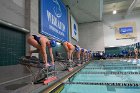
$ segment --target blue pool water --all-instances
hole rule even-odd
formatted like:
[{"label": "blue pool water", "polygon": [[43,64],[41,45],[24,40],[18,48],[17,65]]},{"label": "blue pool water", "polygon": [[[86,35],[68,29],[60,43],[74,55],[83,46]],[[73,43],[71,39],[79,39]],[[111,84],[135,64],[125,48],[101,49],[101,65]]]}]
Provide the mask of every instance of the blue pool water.
[{"label": "blue pool water", "polygon": [[[91,62],[75,75],[68,81],[66,82],[83,82],[100,83],[135,83],[140,84],[140,74],[102,74],[99,73],[95,74],[90,74],[88,72],[140,72],[140,69],[128,69],[130,68],[124,69],[115,69],[112,67],[137,67],[137,65],[134,65],[130,63],[124,62],[111,62],[106,61],[104,62]],[[65,83],[64,88],[61,92],[62,93],[140,93],[140,86],[135,87],[131,86],[116,86],[102,85],[98,85],[80,84],[66,84]],[[109,69],[105,69],[104,67],[110,67]],[[93,69],[85,69],[87,68],[95,68]],[[86,73],[88,73],[88,74],[83,74],[83,72]]]}]

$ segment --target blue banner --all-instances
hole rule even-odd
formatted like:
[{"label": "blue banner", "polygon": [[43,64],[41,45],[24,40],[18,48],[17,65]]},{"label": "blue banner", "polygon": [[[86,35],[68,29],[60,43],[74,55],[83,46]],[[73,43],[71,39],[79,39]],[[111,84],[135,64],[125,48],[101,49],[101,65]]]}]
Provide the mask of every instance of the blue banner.
[{"label": "blue banner", "polygon": [[122,27],[124,28],[119,28],[120,34],[124,34],[133,33],[133,27]]},{"label": "blue banner", "polygon": [[67,10],[65,6],[61,0],[41,0],[40,3],[40,13],[41,11],[40,16],[41,19],[40,22],[41,20],[40,25],[40,33],[45,35],[48,36],[49,36],[61,41],[68,41],[68,17]]}]

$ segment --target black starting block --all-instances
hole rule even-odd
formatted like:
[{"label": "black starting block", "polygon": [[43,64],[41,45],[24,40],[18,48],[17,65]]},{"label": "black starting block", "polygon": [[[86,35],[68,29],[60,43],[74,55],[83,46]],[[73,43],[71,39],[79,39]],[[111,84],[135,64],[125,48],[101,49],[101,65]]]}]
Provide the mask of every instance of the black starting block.
[{"label": "black starting block", "polygon": [[[27,69],[28,70],[29,70],[32,75],[33,79],[32,80],[33,84],[37,84],[42,83],[47,84],[57,79],[56,75],[55,66],[56,65],[50,66],[47,68],[45,68],[45,66],[42,61],[41,63],[38,58],[34,56],[30,57],[28,56],[24,56],[26,57],[21,57],[19,60],[21,65],[24,65]],[[38,68],[38,70],[39,71],[35,72],[31,69],[31,67]]]}]

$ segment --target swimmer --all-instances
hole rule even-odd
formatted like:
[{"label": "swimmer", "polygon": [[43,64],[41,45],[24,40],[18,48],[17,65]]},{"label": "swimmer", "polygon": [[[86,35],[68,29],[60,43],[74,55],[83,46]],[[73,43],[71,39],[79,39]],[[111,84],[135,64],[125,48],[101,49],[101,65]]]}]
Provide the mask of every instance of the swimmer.
[{"label": "swimmer", "polygon": [[56,45],[56,41],[54,40],[50,40],[46,37],[40,34],[38,35],[32,35],[28,37],[27,42],[34,47],[38,49],[34,50],[30,50],[30,52],[29,52],[31,57],[32,53],[37,53],[38,51],[41,55],[43,59],[43,61],[45,65],[46,69],[49,65],[50,67],[50,65],[47,60],[46,46],[47,47],[48,46],[49,51],[51,59],[52,63],[51,61],[52,65],[54,65],[54,59],[52,51],[52,47],[55,47]]},{"label": "swimmer", "polygon": [[66,41],[64,43],[63,41],[63,46],[64,46],[67,53],[67,59],[69,60],[73,60],[73,53],[75,49],[74,45],[73,45],[70,43]]}]

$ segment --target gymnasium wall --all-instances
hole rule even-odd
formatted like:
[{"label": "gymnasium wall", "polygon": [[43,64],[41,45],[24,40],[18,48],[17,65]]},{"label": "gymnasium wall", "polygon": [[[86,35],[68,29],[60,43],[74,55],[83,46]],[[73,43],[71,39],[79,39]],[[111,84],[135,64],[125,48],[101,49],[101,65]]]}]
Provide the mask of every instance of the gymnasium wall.
[{"label": "gymnasium wall", "polygon": [[105,53],[108,54],[114,55],[112,54],[117,54],[117,55],[121,53],[121,51],[120,47],[108,47],[110,48],[105,48]]},{"label": "gymnasium wall", "polygon": [[[21,80],[18,79],[20,78],[29,75],[29,72],[26,71],[24,67],[19,64],[19,58],[23,56],[25,56],[25,41],[26,33],[22,30],[24,30],[23,28],[30,30],[29,29],[29,21],[27,18],[28,15],[26,15],[25,10],[26,9],[25,0],[0,0],[0,13],[1,11],[0,18],[0,26],[0,44],[1,42],[0,51],[0,56],[1,54],[0,61],[0,72],[1,70],[0,77],[0,93],[5,93],[13,91],[16,89],[12,89],[12,86],[16,85],[14,80],[18,80],[15,82],[18,82],[19,86],[19,88],[23,86],[20,86],[21,82],[25,82],[29,80],[28,78],[24,78]],[[1,23],[2,22],[5,22],[5,24]],[[9,22],[10,24],[10,25],[8,24]]]},{"label": "gymnasium wall", "polygon": [[29,31],[25,29],[23,29],[26,25],[25,26],[26,21],[25,12],[26,7],[25,3],[26,4],[25,0],[1,0],[0,3],[0,13],[1,11],[0,18],[0,38],[1,44],[0,49],[1,51],[0,66],[17,65],[19,57],[24,56],[25,56],[25,39],[26,33],[24,33]]},{"label": "gymnasium wall", "polygon": [[[125,13],[119,13],[115,15],[109,14],[111,15],[104,15],[104,18],[103,16],[105,23],[104,21],[103,27],[104,37],[104,41],[105,47],[112,47],[123,46],[132,44],[140,41],[140,19],[139,14],[140,16],[140,11],[135,11],[134,13],[133,11],[131,15],[127,15],[126,17],[123,17],[127,14]],[[136,37],[138,38],[132,39],[122,39],[116,40],[115,34],[115,30],[108,26],[115,26],[113,25],[123,23],[127,23],[129,22],[135,22],[136,24],[136,34],[137,32]]]},{"label": "gymnasium wall", "polygon": [[79,42],[80,46],[87,49],[91,49],[93,51],[102,51],[106,50],[104,48],[104,37],[103,28],[103,24],[100,22],[93,22],[95,23],[91,23],[79,24]]},{"label": "gymnasium wall", "polygon": [[25,26],[25,18],[26,20],[25,13],[25,0],[0,0],[0,14],[1,12],[0,16],[0,20],[3,20],[16,25],[24,28]]}]

